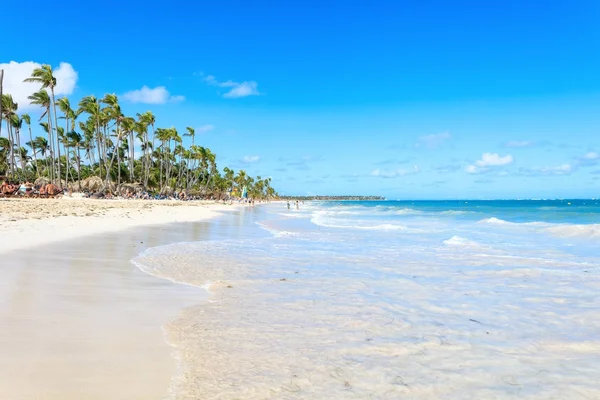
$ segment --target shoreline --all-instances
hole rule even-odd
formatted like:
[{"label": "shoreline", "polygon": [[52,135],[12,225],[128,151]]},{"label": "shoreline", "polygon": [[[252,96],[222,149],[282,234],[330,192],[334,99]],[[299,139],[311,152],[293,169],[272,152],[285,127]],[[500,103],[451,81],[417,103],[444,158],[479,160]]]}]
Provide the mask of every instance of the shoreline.
[{"label": "shoreline", "polygon": [[162,200],[100,200],[84,199],[76,200],[54,199],[3,199],[0,203],[0,231],[3,237],[0,243],[0,254],[16,251],[56,242],[61,242],[92,235],[121,231],[130,228],[162,224],[203,221],[219,216],[223,213],[244,206],[236,203],[231,205],[208,201],[192,201],[186,202]]}]

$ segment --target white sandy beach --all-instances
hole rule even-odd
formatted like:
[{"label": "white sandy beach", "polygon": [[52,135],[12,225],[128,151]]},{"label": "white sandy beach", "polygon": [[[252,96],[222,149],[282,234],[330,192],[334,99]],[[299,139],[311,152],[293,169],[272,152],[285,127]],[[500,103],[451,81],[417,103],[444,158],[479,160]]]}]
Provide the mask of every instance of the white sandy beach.
[{"label": "white sandy beach", "polygon": [[174,283],[150,276],[138,269],[129,261],[146,248],[172,241],[203,240],[211,229],[211,224],[187,224],[183,222],[205,221],[235,207],[207,202],[21,199],[17,200],[0,200],[0,252],[3,258],[0,267],[3,278],[0,284],[0,323],[3,327],[0,333],[0,398],[13,400],[128,399],[163,399],[167,397],[171,379],[176,370],[176,362],[161,330],[164,324],[177,317],[183,308],[205,301],[206,293],[200,289]]},{"label": "white sandy beach", "polygon": [[233,206],[206,201],[182,202],[178,201],[114,200],[70,199],[65,197],[61,199],[0,199],[0,253],[91,235],[118,231],[141,226],[181,222],[190,222],[204,220],[219,216],[219,211],[230,210]]}]

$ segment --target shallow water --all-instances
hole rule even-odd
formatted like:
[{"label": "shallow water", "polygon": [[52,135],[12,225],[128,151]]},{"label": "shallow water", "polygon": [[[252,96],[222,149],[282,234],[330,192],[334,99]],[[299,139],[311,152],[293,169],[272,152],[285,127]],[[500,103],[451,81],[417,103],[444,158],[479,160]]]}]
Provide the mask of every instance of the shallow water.
[{"label": "shallow water", "polygon": [[182,317],[167,325],[169,341],[177,347],[180,369],[171,388],[174,399],[332,398],[497,399],[600,398],[600,266],[599,203],[595,201],[535,201],[526,202],[376,202],[308,203],[289,211],[281,204],[257,207],[245,218],[254,224],[239,225],[247,231],[236,239],[181,243],[149,249],[134,260],[146,272],[175,281],[207,287],[213,292],[209,303],[187,309]]}]

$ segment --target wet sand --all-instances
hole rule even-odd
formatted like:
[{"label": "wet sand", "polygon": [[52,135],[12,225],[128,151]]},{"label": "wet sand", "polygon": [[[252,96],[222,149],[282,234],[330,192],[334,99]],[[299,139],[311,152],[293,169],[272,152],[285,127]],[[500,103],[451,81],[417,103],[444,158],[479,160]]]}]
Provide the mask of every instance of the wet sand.
[{"label": "wet sand", "polygon": [[216,237],[235,236],[238,231],[235,213],[211,221],[150,226],[85,237],[2,254],[0,295],[0,398],[13,400],[128,399],[163,399],[167,397],[171,380],[176,368],[173,350],[165,340],[162,326],[177,317],[183,308],[198,304],[206,300],[207,292],[196,287],[177,284],[148,275],[133,265],[130,260],[147,248],[173,242],[206,240]]}]

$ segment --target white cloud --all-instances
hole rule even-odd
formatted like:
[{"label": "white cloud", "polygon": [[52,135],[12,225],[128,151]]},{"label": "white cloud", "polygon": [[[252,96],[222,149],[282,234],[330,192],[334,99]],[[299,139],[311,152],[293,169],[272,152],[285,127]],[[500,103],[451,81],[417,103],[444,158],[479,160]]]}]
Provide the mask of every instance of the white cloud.
[{"label": "white cloud", "polygon": [[254,81],[235,82],[230,80],[221,82],[216,79],[213,75],[209,75],[204,78],[205,82],[210,85],[225,88],[231,88],[222,96],[225,98],[238,98],[257,95],[261,94],[257,88],[258,84]]},{"label": "white cloud", "polygon": [[[30,77],[34,69],[42,67],[40,63],[31,61],[21,62],[10,61],[9,63],[0,63],[0,69],[4,69],[3,93],[12,95],[13,99],[19,106],[19,111],[39,109],[39,106],[31,106],[27,97],[40,89],[40,85],[36,83],[23,82],[25,79]],[[61,62],[58,68],[52,69],[57,82],[55,89],[55,96],[69,95],[73,93],[78,79],[78,74],[70,63]]]},{"label": "white cloud", "polygon": [[427,135],[419,137],[418,141],[415,145],[416,148],[423,147],[430,149],[434,149],[439,147],[446,141],[451,139],[451,136],[449,132],[442,132],[442,133]]},{"label": "white cloud", "polygon": [[564,174],[568,174],[572,172],[573,168],[570,164],[562,164],[562,165],[554,167],[543,167],[539,169],[540,172],[550,174],[558,174],[562,175]]},{"label": "white cloud", "polygon": [[468,165],[465,170],[466,170],[467,173],[469,173],[473,174],[478,172],[478,169],[473,165]]},{"label": "white cloud", "polygon": [[215,126],[214,126],[210,124],[206,124],[208,125],[204,125],[196,129],[196,132],[201,133],[205,133],[211,131],[215,129]]},{"label": "white cloud", "polygon": [[575,158],[574,163],[575,166],[588,167],[597,165],[600,161],[600,156],[597,152],[591,151],[588,152],[582,156]]},{"label": "white cloud", "polygon": [[529,147],[534,145],[534,142],[528,141],[510,141],[504,144],[505,147],[516,148]]},{"label": "white cloud", "polygon": [[528,176],[557,176],[568,175],[572,173],[576,168],[572,165],[567,163],[557,166],[551,166],[537,167],[526,169],[521,169],[519,172],[520,174]]},{"label": "white cloud", "polygon": [[258,95],[260,94],[257,89],[257,83],[252,81],[250,82],[243,82],[234,87],[228,92],[223,95],[223,97],[228,98],[237,98],[250,96],[254,95]]},{"label": "white cloud", "polygon": [[393,178],[398,177],[415,174],[420,172],[419,166],[415,165],[410,169],[399,169],[391,171],[386,171],[378,169],[371,171],[369,175],[374,177],[387,178]]},{"label": "white cloud", "polygon": [[472,174],[486,172],[491,168],[502,166],[510,164],[514,161],[513,157],[509,154],[505,156],[501,156],[496,153],[483,153],[480,160],[476,161],[474,165],[470,165],[465,168],[466,172]]},{"label": "white cloud", "polygon": [[246,164],[256,163],[261,160],[259,156],[245,156],[244,158],[243,156],[242,162]]},{"label": "white cloud", "polygon": [[500,166],[509,164],[513,162],[513,157],[509,154],[503,157],[496,153],[482,153],[482,159],[477,161],[476,164],[479,167],[483,167]]},{"label": "white cloud", "polygon": [[155,104],[163,104],[169,102],[179,102],[185,100],[184,96],[172,96],[164,86],[159,86],[154,88],[150,88],[144,85],[141,89],[127,92],[122,97],[127,101],[132,103]]}]

